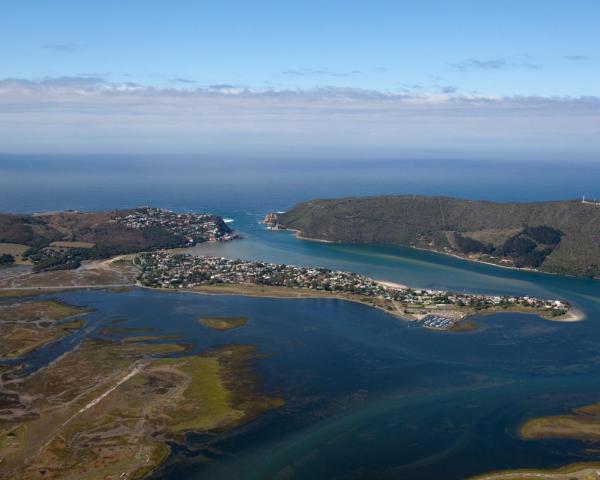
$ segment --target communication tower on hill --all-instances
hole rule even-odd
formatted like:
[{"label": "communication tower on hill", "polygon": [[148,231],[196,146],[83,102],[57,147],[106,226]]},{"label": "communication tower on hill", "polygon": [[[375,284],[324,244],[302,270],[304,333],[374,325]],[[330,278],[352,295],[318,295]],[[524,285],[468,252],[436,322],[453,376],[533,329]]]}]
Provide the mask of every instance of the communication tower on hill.
[{"label": "communication tower on hill", "polygon": [[585,195],[583,195],[581,204],[587,204],[591,205],[600,206],[600,202],[597,202],[595,198],[591,201],[587,200],[586,199]]}]

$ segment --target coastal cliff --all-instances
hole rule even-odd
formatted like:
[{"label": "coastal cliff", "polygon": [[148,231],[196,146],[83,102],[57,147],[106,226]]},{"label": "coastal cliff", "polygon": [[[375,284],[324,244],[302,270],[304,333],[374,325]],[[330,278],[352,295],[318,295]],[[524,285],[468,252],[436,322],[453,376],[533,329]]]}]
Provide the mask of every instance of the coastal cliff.
[{"label": "coastal cliff", "polygon": [[331,242],[369,244],[391,244],[416,247],[510,267],[534,269],[552,273],[591,277],[600,277],[600,205],[573,200],[529,203],[500,203],[441,197],[415,196],[376,196],[307,201],[297,205],[286,213],[273,215],[264,220],[268,225],[295,230],[300,237]]}]

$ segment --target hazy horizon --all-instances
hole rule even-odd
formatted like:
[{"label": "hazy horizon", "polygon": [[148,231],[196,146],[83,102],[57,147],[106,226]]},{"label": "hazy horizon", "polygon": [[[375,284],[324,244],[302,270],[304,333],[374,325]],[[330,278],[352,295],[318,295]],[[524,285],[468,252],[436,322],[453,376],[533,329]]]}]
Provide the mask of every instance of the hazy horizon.
[{"label": "hazy horizon", "polygon": [[456,159],[365,159],[325,161],[318,159],[301,159],[283,162],[273,159],[255,160],[190,156],[56,155],[0,155],[3,173],[0,177],[0,211],[24,212],[73,209],[86,210],[110,209],[148,205],[181,210],[207,210],[220,213],[243,211],[258,213],[289,208],[298,202],[315,198],[393,194],[445,195],[480,200],[507,201],[539,201],[600,197],[597,181],[600,176],[600,164],[591,162],[535,161],[487,161]]},{"label": "hazy horizon", "polygon": [[508,1],[495,5],[463,0],[450,3],[432,0],[408,5],[386,0],[367,2],[242,2],[214,3],[183,1],[173,5],[158,1],[102,2],[102,6],[69,0],[57,2],[10,2],[0,34],[0,151],[5,153],[196,154],[287,159],[368,157],[549,158],[567,161],[597,158],[600,153],[600,34],[596,26],[600,6],[592,0],[576,2]]}]

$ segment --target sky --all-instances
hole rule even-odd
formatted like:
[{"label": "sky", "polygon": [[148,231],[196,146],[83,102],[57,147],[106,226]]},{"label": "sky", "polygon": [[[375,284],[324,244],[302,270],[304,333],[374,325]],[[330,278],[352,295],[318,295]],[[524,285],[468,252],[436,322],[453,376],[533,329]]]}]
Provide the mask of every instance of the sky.
[{"label": "sky", "polygon": [[140,0],[90,2],[59,0],[4,0],[0,7],[0,153],[213,153],[237,155],[308,156],[399,156],[459,154],[496,158],[505,155],[597,157],[600,150],[600,3],[596,0],[411,1],[357,0],[250,1]]}]

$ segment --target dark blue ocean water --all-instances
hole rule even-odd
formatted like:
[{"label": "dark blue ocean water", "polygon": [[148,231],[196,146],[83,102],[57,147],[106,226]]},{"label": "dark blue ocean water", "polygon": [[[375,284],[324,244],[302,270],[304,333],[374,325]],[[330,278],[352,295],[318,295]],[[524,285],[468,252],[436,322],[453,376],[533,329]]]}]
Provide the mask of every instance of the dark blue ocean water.
[{"label": "dark blue ocean water", "polygon": [[215,211],[239,211],[256,213],[271,210],[287,209],[297,202],[311,198],[387,194],[426,194],[506,201],[514,200],[527,201],[600,196],[600,162],[576,163],[567,158],[562,161],[498,159],[481,161],[453,159],[424,160],[416,159],[383,160],[369,159],[347,161],[334,159],[286,160],[252,158],[238,159],[198,156],[30,156],[0,155],[0,211],[33,211],[63,209],[108,209],[149,204],[175,209],[207,209]]},{"label": "dark blue ocean water", "polygon": [[[481,163],[452,161],[293,162],[284,164],[272,161],[239,162],[225,159],[100,157],[57,158],[0,156],[0,211],[35,211],[61,209],[104,209],[149,204],[180,210],[209,210],[228,216],[247,239],[225,244],[198,246],[192,252],[337,268],[414,286],[478,292],[527,294],[568,299],[587,314],[587,320],[577,323],[550,322],[530,315],[502,314],[481,318],[481,329],[465,334],[430,332],[366,306],[335,300],[290,300],[161,293],[139,290],[124,293],[82,292],[58,295],[68,302],[92,307],[86,334],[93,335],[114,319],[126,320],[123,326],[153,326],[163,333],[180,333],[199,352],[216,345],[234,342],[253,344],[269,356],[256,362],[266,390],[283,396],[287,405],[223,437],[190,436],[187,446],[175,448],[173,456],[155,477],[174,479],[367,478],[398,479],[464,478],[481,472],[507,468],[548,467],[597,458],[579,442],[521,440],[517,434],[519,424],[529,417],[566,412],[572,407],[600,400],[600,282],[509,270],[401,247],[336,245],[299,241],[287,232],[269,232],[257,223],[266,211],[286,209],[298,201],[316,197],[387,193],[441,194],[506,201],[574,198],[599,188],[600,165],[535,162]],[[199,315],[250,316],[247,326],[230,332],[214,332],[197,325]],[[28,358],[33,369],[78,343],[77,335]]]}]

